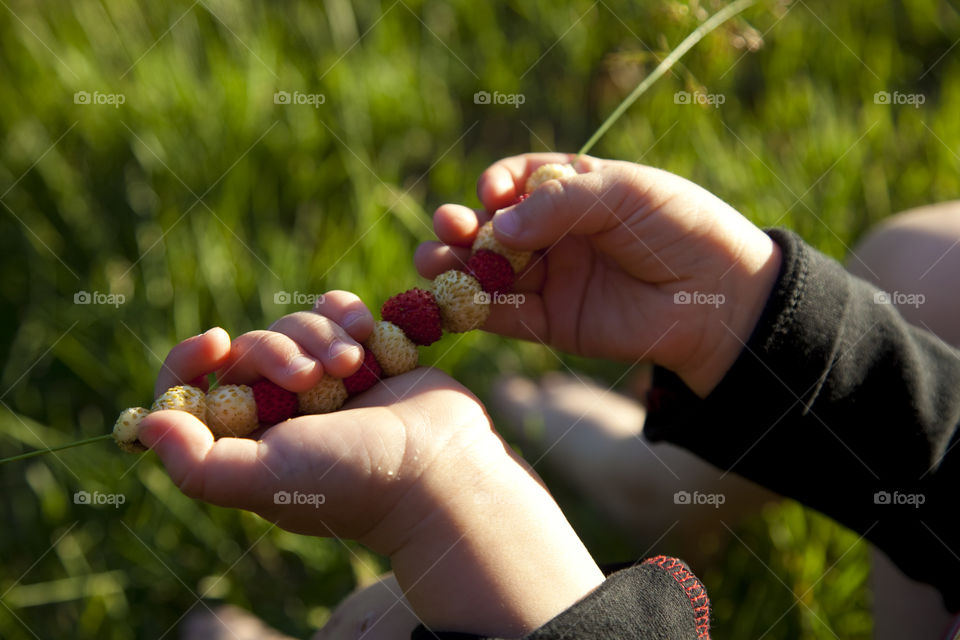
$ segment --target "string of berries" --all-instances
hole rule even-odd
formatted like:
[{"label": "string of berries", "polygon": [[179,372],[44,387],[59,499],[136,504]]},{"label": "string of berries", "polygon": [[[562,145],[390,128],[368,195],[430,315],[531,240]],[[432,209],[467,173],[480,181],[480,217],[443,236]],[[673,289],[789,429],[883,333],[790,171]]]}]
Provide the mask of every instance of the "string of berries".
[{"label": "string of berries", "polygon": [[[125,409],[114,425],[113,436],[120,448],[131,453],[146,451],[138,438],[140,422],[152,411],[175,409],[190,413],[206,424],[215,437],[244,437],[262,425],[269,426],[299,415],[327,413],[339,409],[350,396],[366,391],[382,378],[395,376],[413,369],[418,365],[418,346],[427,346],[439,340],[443,331],[464,332],[482,327],[489,314],[492,295],[510,292],[517,276],[530,261],[531,252],[508,249],[495,239],[491,222],[487,222],[479,230],[472,247],[472,254],[464,268],[446,271],[434,279],[432,290],[414,288],[391,297],[381,306],[381,316],[365,346],[363,362],[357,372],[342,380],[326,375],[310,390],[295,394],[268,380],[261,380],[251,385],[220,385],[207,393],[190,385],[173,386],[157,399],[150,410],[140,407]],[[529,176],[519,202],[548,180],[567,178],[577,174],[571,165],[549,164],[540,167]]]}]

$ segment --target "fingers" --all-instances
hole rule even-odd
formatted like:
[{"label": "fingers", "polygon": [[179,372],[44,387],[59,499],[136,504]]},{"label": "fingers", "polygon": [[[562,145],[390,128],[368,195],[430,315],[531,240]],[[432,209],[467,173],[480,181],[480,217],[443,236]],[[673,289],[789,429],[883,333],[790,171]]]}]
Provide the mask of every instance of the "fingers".
[{"label": "fingers", "polygon": [[340,378],[352,375],[360,365],[363,357],[362,347],[342,328],[328,318],[312,312],[299,312],[283,317],[272,325],[270,329],[248,332],[233,341],[230,355],[220,374],[220,381],[229,384],[248,384],[265,377],[279,385],[292,391],[304,391],[316,384],[325,373]]},{"label": "fingers", "polygon": [[487,211],[494,212],[512,204],[523,191],[527,177],[540,166],[553,163],[574,163],[578,174],[597,170],[606,165],[606,161],[588,156],[578,157],[574,154],[554,153],[530,153],[502,159],[489,167],[478,179],[477,194]]},{"label": "fingers", "polygon": [[295,340],[281,333],[265,330],[258,330],[243,334],[233,341],[229,358],[222,368],[218,371],[218,381],[223,384],[251,384],[262,378],[266,378],[289,390],[297,392],[306,390],[318,383],[324,372],[324,365],[299,345]]},{"label": "fingers", "polygon": [[207,385],[204,376],[221,368],[230,356],[230,337],[222,328],[213,328],[203,334],[189,338],[175,346],[169,353],[162,366],[155,385],[155,398],[171,387],[182,384],[191,384],[206,389]]},{"label": "fingers", "polygon": [[490,219],[490,215],[484,210],[476,211],[460,205],[452,204],[446,204],[439,207],[434,214],[433,221],[434,229],[439,240],[449,245],[461,247],[471,247],[477,232],[482,225]]},{"label": "fingers", "polygon": [[490,313],[483,327],[484,330],[507,337],[548,344],[552,342],[541,296],[535,293],[524,294],[524,302],[516,306],[507,304],[494,304],[490,306]]},{"label": "fingers", "polygon": [[374,326],[374,318],[371,312],[359,297],[347,291],[335,290],[326,293],[314,306],[313,311],[329,319],[341,327],[357,342],[362,342],[369,338]]},{"label": "fingers", "polygon": [[414,262],[419,274],[425,278],[432,280],[437,276],[444,272],[452,269],[465,270],[467,262],[470,258],[471,252],[469,248],[448,246],[440,242],[433,241],[423,243],[418,246],[414,256]]},{"label": "fingers", "polygon": [[[442,273],[449,270],[466,270],[466,264],[470,257],[470,250],[462,248],[447,246],[439,242],[424,242],[417,248],[414,258],[415,266],[422,277],[432,280]],[[512,291],[519,292],[539,291],[545,279],[545,264],[540,254],[534,254],[527,268],[516,278]]]},{"label": "fingers", "polygon": [[252,501],[256,501],[257,489],[272,486],[275,478],[258,458],[258,443],[249,439],[223,438],[215,442],[209,429],[192,415],[181,411],[159,411],[146,417],[141,425],[140,439],[143,444],[157,453],[175,484],[188,496],[226,507],[253,508]]},{"label": "fingers", "polygon": [[291,339],[309,355],[322,363],[325,372],[335,377],[343,378],[354,373],[363,361],[363,348],[341,326],[328,317],[310,312],[299,312],[282,317],[271,326],[270,330],[283,334]]},{"label": "fingers", "polygon": [[623,169],[582,174],[562,181],[549,181],[535,191],[523,202],[498,212],[492,221],[496,238],[506,246],[516,249],[535,250],[547,248],[566,235],[590,235],[602,233],[624,223],[638,211],[642,189],[636,187]]}]

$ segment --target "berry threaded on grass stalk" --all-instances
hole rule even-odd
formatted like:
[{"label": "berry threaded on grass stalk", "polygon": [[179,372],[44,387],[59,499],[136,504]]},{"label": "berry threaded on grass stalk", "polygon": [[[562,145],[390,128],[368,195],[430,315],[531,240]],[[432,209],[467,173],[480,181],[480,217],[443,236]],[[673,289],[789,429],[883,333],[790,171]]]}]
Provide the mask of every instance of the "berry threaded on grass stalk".
[{"label": "berry threaded on grass stalk", "polygon": [[[472,255],[462,270],[449,270],[436,277],[431,290],[413,288],[390,297],[381,307],[381,315],[365,345],[363,362],[355,373],[341,380],[325,374],[315,386],[304,392],[294,393],[268,380],[261,380],[250,385],[220,385],[206,394],[197,387],[181,385],[170,388],[155,401],[151,410],[132,408],[122,412],[114,427],[113,435],[120,449],[133,453],[146,451],[138,439],[140,423],[152,410],[181,410],[190,413],[206,424],[215,437],[245,437],[262,425],[271,426],[298,415],[322,414],[337,410],[352,396],[366,391],[382,378],[399,375],[415,368],[418,363],[418,346],[427,346],[440,339],[443,331],[464,332],[482,327],[490,312],[491,295],[510,292],[517,275],[528,263],[531,252],[510,250],[494,238],[490,222],[479,230],[472,247]],[[518,204],[540,184],[555,179],[563,179],[576,173],[571,165],[550,164],[539,167],[528,179],[524,194],[517,199]]]}]

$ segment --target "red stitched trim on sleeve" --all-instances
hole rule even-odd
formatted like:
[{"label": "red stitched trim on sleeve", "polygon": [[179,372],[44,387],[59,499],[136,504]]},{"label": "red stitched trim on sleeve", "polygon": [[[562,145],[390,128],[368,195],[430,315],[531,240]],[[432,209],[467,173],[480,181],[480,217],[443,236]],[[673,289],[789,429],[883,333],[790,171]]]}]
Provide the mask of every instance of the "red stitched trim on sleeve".
[{"label": "red stitched trim on sleeve", "polygon": [[642,564],[650,564],[658,566],[671,575],[674,579],[684,590],[689,599],[695,615],[697,635],[698,640],[710,640],[709,628],[710,610],[710,604],[705,587],[687,566],[679,559],[662,555],[645,559]]}]

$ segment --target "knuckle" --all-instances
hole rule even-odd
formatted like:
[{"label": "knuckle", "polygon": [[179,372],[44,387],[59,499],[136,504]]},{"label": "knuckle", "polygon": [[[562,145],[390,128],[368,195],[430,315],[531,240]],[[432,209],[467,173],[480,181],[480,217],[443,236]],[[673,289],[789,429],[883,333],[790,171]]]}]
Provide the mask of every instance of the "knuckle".
[{"label": "knuckle", "polygon": [[275,332],[272,328],[265,330],[254,330],[242,334],[233,340],[232,345],[232,349],[245,349],[263,342],[271,337]]},{"label": "knuckle", "polygon": [[569,187],[564,183],[556,179],[552,179],[540,185],[536,191],[544,195],[550,208],[554,210],[562,208],[570,198]]},{"label": "knuckle", "polygon": [[202,465],[192,465],[178,478],[173,479],[175,483],[184,495],[193,499],[203,500],[205,495],[205,480]]}]

